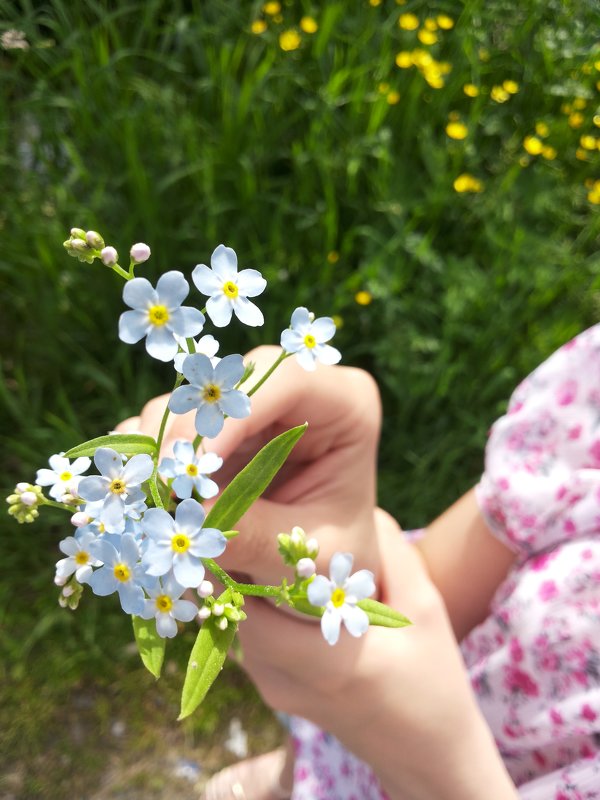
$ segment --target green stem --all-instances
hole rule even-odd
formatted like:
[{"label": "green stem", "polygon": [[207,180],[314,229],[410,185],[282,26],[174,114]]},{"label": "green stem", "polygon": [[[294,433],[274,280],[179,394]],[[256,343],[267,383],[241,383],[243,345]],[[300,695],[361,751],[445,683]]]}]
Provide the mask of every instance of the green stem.
[{"label": "green stem", "polygon": [[111,269],[116,273],[122,277],[127,281],[133,278],[133,272],[127,273],[119,264],[111,265]]},{"label": "green stem", "polygon": [[208,558],[201,559],[206,568],[224,585],[233,591],[246,595],[260,597],[264,597],[279,598],[281,594],[281,586],[270,586],[238,583],[213,560]]},{"label": "green stem", "polygon": [[[154,458],[154,467],[149,484],[152,497],[156,507],[161,508],[165,508],[158,488],[158,463],[160,456],[160,451],[166,427],[167,420],[170,413],[168,403],[162,417],[156,442],[156,448]],[[177,372],[177,377],[172,391],[178,388],[184,380],[184,376]]]},{"label": "green stem", "polygon": [[51,507],[69,511],[74,514],[77,509],[75,507],[44,498],[43,500],[38,503],[39,506],[43,505]]},{"label": "green stem", "polygon": [[282,351],[280,355],[272,365],[256,384],[247,392],[248,396],[252,396],[263,384],[270,376],[275,370],[285,359],[292,354]]}]

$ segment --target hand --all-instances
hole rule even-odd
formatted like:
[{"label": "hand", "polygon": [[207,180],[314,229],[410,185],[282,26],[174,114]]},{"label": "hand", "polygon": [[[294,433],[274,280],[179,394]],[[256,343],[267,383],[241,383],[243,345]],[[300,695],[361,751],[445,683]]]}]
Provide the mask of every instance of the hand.
[{"label": "hand", "polygon": [[[225,569],[248,575],[256,582],[279,584],[285,571],[277,547],[277,533],[290,531],[295,524],[303,527],[309,537],[316,537],[321,545],[320,564],[326,570],[331,554],[337,550],[352,552],[355,557],[355,568],[369,568],[377,575],[380,567],[376,541],[373,536],[376,487],[376,460],[381,414],[378,390],[372,378],[361,370],[343,367],[318,367],[315,373],[305,372],[293,358],[288,358],[252,398],[252,414],[244,420],[226,420],[223,432],[213,440],[205,440],[205,445],[223,457],[226,463],[217,476],[220,487],[226,485],[264,444],[283,431],[308,420],[308,429],[267,491],[237,525],[241,535],[230,542],[219,562]],[[155,435],[168,398],[167,394],[149,402],[139,416],[124,421],[118,428],[123,432],[136,430]],[[194,440],[193,414],[169,417],[163,442],[163,455],[168,454],[177,439]],[[256,370],[248,385],[253,385],[281,353],[277,347],[261,347],[248,354],[246,361],[255,361]]]}]

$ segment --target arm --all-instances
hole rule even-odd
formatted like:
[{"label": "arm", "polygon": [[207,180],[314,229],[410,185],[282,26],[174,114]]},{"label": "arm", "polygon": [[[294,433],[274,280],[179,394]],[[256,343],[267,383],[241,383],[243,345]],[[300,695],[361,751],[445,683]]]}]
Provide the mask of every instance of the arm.
[{"label": "arm", "polygon": [[472,489],[446,511],[428,527],[424,536],[416,545],[423,557],[432,580],[443,597],[457,640],[462,639],[471,629],[485,618],[493,595],[515,560],[515,553],[495,538],[489,530],[482,516]]}]

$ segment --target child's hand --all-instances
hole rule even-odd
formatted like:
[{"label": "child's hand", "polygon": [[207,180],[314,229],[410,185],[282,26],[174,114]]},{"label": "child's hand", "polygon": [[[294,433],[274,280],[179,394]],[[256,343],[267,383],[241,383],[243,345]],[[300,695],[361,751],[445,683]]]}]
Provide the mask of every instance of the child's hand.
[{"label": "child's hand", "polygon": [[[352,552],[355,557],[355,568],[369,568],[378,576],[379,556],[373,532],[376,485],[376,459],[381,415],[379,394],[373,378],[361,370],[343,367],[318,367],[314,374],[305,371],[290,357],[276,371],[265,386],[252,397],[252,414],[244,420],[227,420],[223,431],[215,440],[205,440],[205,445],[226,459],[224,467],[215,477],[223,488],[264,444],[285,430],[308,420],[309,427],[266,493],[266,499],[259,499],[238,525],[240,536],[231,541],[220,562],[224,568],[246,574],[261,583],[279,583],[285,570],[277,548],[277,534],[298,525],[305,529],[308,537],[316,537],[321,547],[319,566],[325,572],[332,553],[337,550]],[[119,426],[120,431],[138,430],[155,436],[168,396],[149,401],[139,417],[128,419]],[[167,455],[177,439],[194,440],[193,415],[169,416],[163,449]],[[256,362],[255,374],[244,387],[247,391],[274,361],[280,351],[274,347],[261,347],[249,353],[245,360]]]}]

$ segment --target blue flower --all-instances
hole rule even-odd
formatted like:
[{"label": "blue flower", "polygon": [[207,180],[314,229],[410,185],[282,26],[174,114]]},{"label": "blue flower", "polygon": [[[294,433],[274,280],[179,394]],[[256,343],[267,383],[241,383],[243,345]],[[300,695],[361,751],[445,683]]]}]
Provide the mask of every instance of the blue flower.
[{"label": "blue flower", "polygon": [[142,523],[143,532],[150,538],[143,557],[143,564],[149,576],[161,576],[166,574],[172,569],[176,581],[183,587],[198,587],[204,578],[205,569],[201,559],[216,557],[224,552],[227,542],[222,532],[212,528],[202,529],[205,513],[201,505],[193,499],[186,499],[179,504],[175,512],[175,519],[163,509],[151,508],[145,513]]},{"label": "blue flower", "polygon": [[323,364],[332,365],[338,363],[342,357],[339,351],[326,343],[334,336],[336,329],[332,318],[326,317],[316,319],[305,307],[298,307],[293,313],[291,319],[291,329],[284,330],[281,335],[281,346],[288,353],[295,353],[298,362],[306,371],[315,371],[317,360]]},{"label": "blue flower", "polygon": [[88,457],[79,457],[71,464],[70,460],[61,453],[50,456],[49,463],[51,469],[44,468],[37,470],[36,484],[40,486],[50,486],[49,495],[56,500],[60,501],[64,495],[76,495],[81,474],[89,468],[91,462]]},{"label": "blue flower", "polygon": [[211,268],[203,264],[196,265],[191,277],[201,293],[210,296],[205,309],[216,327],[224,327],[230,322],[233,312],[241,322],[250,326],[261,326],[264,322],[263,314],[257,306],[248,299],[262,293],[266,286],[266,281],[258,270],[246,269],[238,273],[236,253],[233,249],[220,244],[214,251],[211,257]]},{"label": "blue flower", "polygon": [[184,414],[196,408],[195,426],[198,434],[212,438],[218,435],[223,427],[225,413],[232,418],[244,418],[250,414],[250,400],[246,394],[234,388],[244,374],[244,365],[241,355],[229,355],[220,360],[216,367],[212,367],[211,360],[205,355],[196,353],[188,356],[183,362],[182,372],[190,385],[181,386],[173,391],[168,404],[170,410],[176,414]]},{"label": "blue flower", "polygon": [[159,466],[159,473],[164,477],[173,478],[172,488],[178,498],[185,499],[190,498],[194,487],[202,499],[208,499],[214,497],[218,492],[218,485],[206,475],[219,470],[224,460],[214,453],[208,453],[197,456],[191,442],[185,441],[177,441],[173,447],[175,458],[164,458]]},{"label": "blue flower", "polygon": [[73,536],[66,537],[59,544],[59,549],[68,557],[58,561],[56,565],[56,577],[61,580],[67,580],[74,572],[76,580],[80,583],[87,583],[92,573],[92,567],[100,566],[100,561],[93,557],[90,551],[90,544],[98,538],[92,530],[81,529]]},{"label": "blue flower", "polygon": [[90,553],[102,562],[103,566],[93,572],[88,581],[94,593],[101,596],[109,595],[117,591],[124,613],[139,615],[144,611],[144,604],[145,596],[142,586],[145,576],[140,560],[139,548],[133,537],[125,533],[120,539],[120,551],[104,537],[89,544]]},{"label": "blue flower", "polygon": [[134,278],[126,283],[123,290],[123,301],[134,310],[123,312],[119,320],[119,338],[126,343],[133,344],[146,337],[146,351],[154,358],[167,362],[173,360],[178,350],[178,344],[174,336],[193,337],[201,331],[205,321],[204,315],[196,308],[180,306],[189,293],[189,285],[180,271],[170,271],[160,276],[155,290],[146,278]]},{"label": "blue flower", "polygon": [[176,621],[189,622],[196,616],[198,609],[196,605],[190,601],[180,599],[185,589],[175,581],[174,576],[170,575],[152,587],[146,589],[151,598],[144,601],[144,610],[138,615],[145,619],[155,618],[157,634],[164,638],[173,638],[177,633],[177,626]]}]

